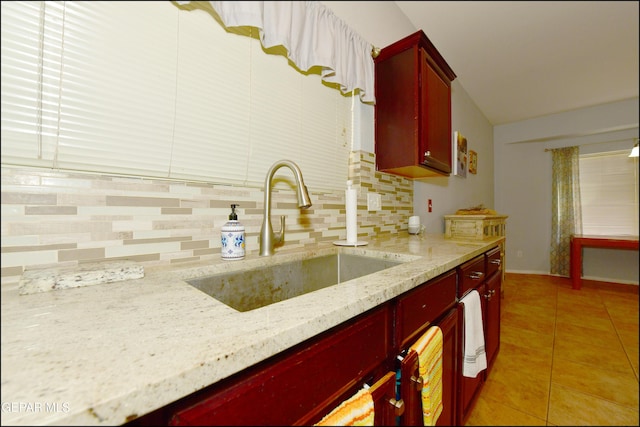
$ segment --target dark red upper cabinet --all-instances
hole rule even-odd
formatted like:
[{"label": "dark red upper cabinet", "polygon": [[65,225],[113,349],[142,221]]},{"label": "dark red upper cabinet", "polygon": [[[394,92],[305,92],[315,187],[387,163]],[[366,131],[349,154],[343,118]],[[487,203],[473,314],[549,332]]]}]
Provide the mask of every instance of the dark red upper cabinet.
[{"label": "dark red upper cabinet", "polygon": [[377,170],[413,179],[434,176],[447,176],[451,174],[452,156],[451,106],[451,82],[457,77],[421,29],[383,49],[375,60],[375,149]]}]

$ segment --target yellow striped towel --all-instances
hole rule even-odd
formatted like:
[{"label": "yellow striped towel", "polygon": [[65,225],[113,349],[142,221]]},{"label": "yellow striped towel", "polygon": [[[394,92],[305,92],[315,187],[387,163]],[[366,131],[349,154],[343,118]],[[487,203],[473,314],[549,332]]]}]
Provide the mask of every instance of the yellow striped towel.
[{"label": "yellow striped towel", "polygon": [[363,388],[350,398],[343,402],[315,425],[318,426],[374,426],[374,405],[372,396],[368,389]]},{"label": "yellow striped towel", "polygon": [[426,331],[410,348],[418,353],[419,373],[423,380],[423,387],[421,393],[423,418],[425,427],[435,425],[443,409],[442,396],[442,358],[443,336],[441,329],[437,326],[433,326]]}]

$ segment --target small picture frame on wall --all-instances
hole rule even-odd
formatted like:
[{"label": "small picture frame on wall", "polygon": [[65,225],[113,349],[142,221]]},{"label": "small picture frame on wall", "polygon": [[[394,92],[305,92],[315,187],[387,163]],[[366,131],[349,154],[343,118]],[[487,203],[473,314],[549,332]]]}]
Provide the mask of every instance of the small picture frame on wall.
[{"label": "small picture frame on wall", "polygon": [[466,177],[467,173],[467,164],[468,160],[467,149],[467,140],[460,132],[456,131],[454,132],[453,151],[453,157],[454,161],[453,168],[453,172],[455,176]]},{"label": "small picture frame on wall", "polygon": [[469,150],[469,173],[473,174],[477,174],[477,154],[478,153],[473,150]]}]

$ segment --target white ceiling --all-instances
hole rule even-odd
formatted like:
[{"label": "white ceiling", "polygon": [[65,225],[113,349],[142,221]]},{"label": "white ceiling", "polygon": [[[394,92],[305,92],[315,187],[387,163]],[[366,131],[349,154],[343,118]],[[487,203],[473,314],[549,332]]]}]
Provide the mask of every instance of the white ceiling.
[{"label": "white ceiling", "polygon": [[639,65],[639,1],[395,1],[398,6],[416,28],[422,29],[457,75],[458,81],[491,123],[497,125],[612,102],[638,97]]}]

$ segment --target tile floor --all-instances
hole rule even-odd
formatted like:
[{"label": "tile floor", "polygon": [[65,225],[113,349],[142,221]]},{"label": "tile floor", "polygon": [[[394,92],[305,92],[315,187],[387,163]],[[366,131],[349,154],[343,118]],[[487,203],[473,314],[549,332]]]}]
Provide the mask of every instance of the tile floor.
[{"label": "tile floor", "polygon": [[639,425],[639,393],[638,370],[639,319],[638,286],[583,281],[582,290],[572,290],[570,280],[551,276],[507,273],[503,287],[500,352],[466,425],[535,425],[539,426],[584,425]]}]

